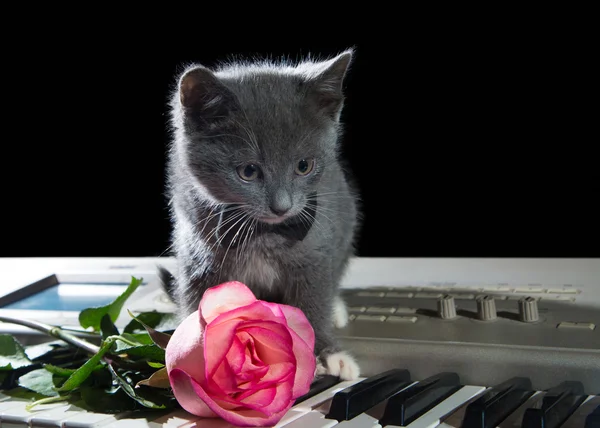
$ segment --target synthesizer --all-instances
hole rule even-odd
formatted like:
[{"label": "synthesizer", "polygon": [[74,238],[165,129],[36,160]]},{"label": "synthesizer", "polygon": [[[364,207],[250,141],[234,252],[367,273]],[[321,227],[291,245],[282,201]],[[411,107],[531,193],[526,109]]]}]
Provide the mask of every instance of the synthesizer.
[{"label": "synthesizer", "polygon": [[[471,259],[357,258],[352,260],[342,286],[342,296],[348,307],[348,325],[336,331],[344,347],[356,357],[361,367],[361,378],[347,383],[327,376],[316,381],[307,396],[300,399],[277,426],[296,427],[493,427],[600,427],[600,259]],[[171,258],[104,258],[100,259],[0,259],[3,283],[0,289],[0,313],[77,328],[77,312],[67,302],[64,307],[46,304],[54,298],[63,302],[91,295],[107,299],[126,286],[132,274],[145,280],[123,311],[176,310],[161,290],[156,275],[157,263],[168,268],[175,266]],[[224,426],[220,420],[200,420],[182,411],[145,416],[89,414],[82,410],[57,404],[26,413],[23,402],[0,395],[0,426],[166,426]],[[0,322],[0,331],[15,334],[26,344],[45,340],[38,333]],[[116,323],[122,326],[130,320],[124,313]],[[34,297],[46,293],[44,300]]]}]

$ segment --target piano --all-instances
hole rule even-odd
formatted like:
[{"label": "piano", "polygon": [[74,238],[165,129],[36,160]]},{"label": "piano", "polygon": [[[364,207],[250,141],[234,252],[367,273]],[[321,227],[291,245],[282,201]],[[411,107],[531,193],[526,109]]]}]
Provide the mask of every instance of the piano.
[{"label": "piano", "polygon": [[[299,399],[277,427],[405,427],[600,428],[600,259],[420,258],[353,258],[342,284],[342,295],[350,311],[348,325],[336,331],[344,347],[356,357],[361,367],[361,378],[344,382],[329,375],[316,379],[307,395]],[[123,310],[172,312],[176,309],[161,290],[156,273],[157,264],[173,268],[172,258],[143,258],[81,258],[0,259],[0,315],[17,316],[77,328],[77,312],[68,304],[84,298],[109,299],[129,282],[132,275],[145,279]],[[136,413],[110,414],[92,413],[61,403],[42,405],[28,413],[25,402],[0,393],[0,427],[228,427],[223,420],[200,419],[181,410],[165,413]],[[14,333],[24,345],[48,340],[37,332],[7,323],[0,323],[0,333]],[[130,319],[124,312],[116,324],[122,328]],[[65,306],[55,306],[58,298]]]}]

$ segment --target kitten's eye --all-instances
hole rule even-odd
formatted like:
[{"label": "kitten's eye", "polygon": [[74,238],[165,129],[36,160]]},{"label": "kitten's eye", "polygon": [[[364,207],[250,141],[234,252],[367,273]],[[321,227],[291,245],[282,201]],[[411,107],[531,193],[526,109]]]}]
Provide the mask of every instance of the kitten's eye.
[{"label": "kitten's eye", "polygon": [[303,159],[298,162],[298,163],[295,169],[296,174],[303,176],[307,175],[313,170],[315,162],[314,159]]},{"label": "kitten's eye", "polygon": [[246,165],[241,165],[237,167],[237,172],[241,179],[245,181],[253,181],[259,176],[260,170],[258,166],[254,164],[244,164]]}]

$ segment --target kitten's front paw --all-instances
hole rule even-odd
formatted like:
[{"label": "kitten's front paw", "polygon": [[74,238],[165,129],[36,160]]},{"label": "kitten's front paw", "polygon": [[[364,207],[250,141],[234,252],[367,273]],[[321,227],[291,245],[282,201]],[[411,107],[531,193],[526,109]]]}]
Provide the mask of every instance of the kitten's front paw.
[{"label": "kitten's front paw", "polygon": [[348,323],[348,314],[346,305],[344,301],[338,296],[334,299],[333,308],[333,323],[336,328],[341,328],[345,327]]},{"label": "kitten's front paw", "polygon": [[[342,351],[328,355],[326,358],[326,368],[322,366],[326,371],[326,374],[338,376],[343,380],[354,380],[358,378],[360,374],[360,369],[355,359],[346,352]],[[317,365],[317,371],[319,368]]]},{"label": "kitten's front paw", "polygon": [[323,364],[321,363],[319,359],[317,359],[316,370],[315,368],[315,373],[314,377],[325,375],[327,374],[327,370]]}]

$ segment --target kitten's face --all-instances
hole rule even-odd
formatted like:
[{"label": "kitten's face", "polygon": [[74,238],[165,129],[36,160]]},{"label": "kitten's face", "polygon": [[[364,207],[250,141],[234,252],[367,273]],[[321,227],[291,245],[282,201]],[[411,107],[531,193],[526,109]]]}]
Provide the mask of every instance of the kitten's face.
[{"label": "kitten's face", "polygon": [[279,223],[291,217],[300,215],[314,203],[319,179],[336,160],[339,116],[342,105],[341,85],[351,54],[346,53],[331,61],[312,65],[318,72],[309,77],[298,72],[291,73],[273,69],[229,70],[213,73],[202,67],[190,70],[181,79],[179,93],[186,136],[186,144],[177,148],[184,152],[184,160],[199,185],[213,202],[236,205],[253,218],[264,223]]}]

